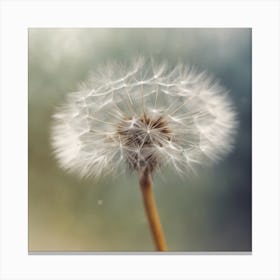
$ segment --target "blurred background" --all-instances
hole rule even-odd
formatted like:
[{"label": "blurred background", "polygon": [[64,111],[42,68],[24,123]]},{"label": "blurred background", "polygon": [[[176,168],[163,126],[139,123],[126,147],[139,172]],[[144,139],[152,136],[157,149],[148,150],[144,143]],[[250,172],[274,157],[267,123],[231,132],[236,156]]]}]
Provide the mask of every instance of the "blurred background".
[{"label": "blurred background", "polygon": [[29,252],[49,251],[128,252],[155,251],[142,203],[142,199],[137,177],[133,175],[126,177],[81,180],[59,169],[51,151],[49,137],[51,117],[56,106],[60,104],[67,93],[77,89],[79,82],[84,81],[95,68],[111,60],[126,61],[139,54],[159,61],[178,62],[195,65],[212,73],[228,88],[237,110],[240,123],[234,151],[213,167],[200,170],[197,176],[183,179],[170,171],[167,176],[155,178],[154,186],[155,196],[170,251],[207,252],[252,251],[251,198],[252,185],[251,170],[251,43],[251,29],[86,29],[47,29],[29,29],[29,70],[28,130],[29,202]]}]

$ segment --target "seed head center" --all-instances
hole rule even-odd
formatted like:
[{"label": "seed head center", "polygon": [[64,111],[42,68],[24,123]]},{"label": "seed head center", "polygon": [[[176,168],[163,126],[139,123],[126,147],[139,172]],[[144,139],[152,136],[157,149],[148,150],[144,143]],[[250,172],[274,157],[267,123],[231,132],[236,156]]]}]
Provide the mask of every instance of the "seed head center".
[{"label": "seed head center", "polygon": [[152,171],[160,165],[160,161],[159,148],[164,146],[170,141],[171,137],[171,132],[169,128],[168,123],[162,116],[150,117],[145,114],[140,117],[132,117],[124,119],[120,122],[117,128],[117,132],[119,140],[125,149],[126,153],[126,159],[128,164],[130,168],[134,170],[138,170],[142,168],[147,167]]}]

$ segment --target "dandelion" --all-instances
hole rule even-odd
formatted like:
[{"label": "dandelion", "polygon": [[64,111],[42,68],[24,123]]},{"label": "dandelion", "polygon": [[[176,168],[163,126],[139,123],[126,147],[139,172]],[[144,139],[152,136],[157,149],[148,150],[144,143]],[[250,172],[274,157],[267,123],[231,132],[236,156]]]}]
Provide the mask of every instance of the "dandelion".
[{"label": "dandelion", "polygon": [[180,175],[195,171],[197,166],[217,161],[232,149],[234,136],[236,129],[236,115],[226,89],[210,75],[205,72],[200,72],[190,67],[179,65],[171,69],[165,65],[156,66],[153,62],[148,63],[142,60],[137,60],[129,67],[113,64],[103,68],[80,87],[78,91],[67,95],[65,103],[56,110],[52,127],[52,143],[56,157],[60,166],[66,170],[77,174],[81,177],[98,177],[103,174],[118,173],[128,169],[134,171],[138,174],[146,212],[157,250],[164,252],[167,248],[152,191],[152,175],[164,166],[173,167]]}]

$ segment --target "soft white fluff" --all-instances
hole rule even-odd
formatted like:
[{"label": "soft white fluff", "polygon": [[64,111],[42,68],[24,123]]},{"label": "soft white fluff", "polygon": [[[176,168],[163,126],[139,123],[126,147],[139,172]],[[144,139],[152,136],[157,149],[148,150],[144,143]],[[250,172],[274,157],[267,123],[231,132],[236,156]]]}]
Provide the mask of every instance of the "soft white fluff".
[{"label": "soft white fluff", "polygon": [[[151,158],[157,161],[156,168],[166,165],[172,166],[179,172],[185,172],[194,169],[196,165],[201,165],[211,162],[215,162],[231,150],[237,125],[235,112],[232,107],[232,103],[225,88],[205,72],[199,72],[189,67],[179,65],[172,69],[166,65],[155,66],[152,62],[146,63],[142,59],[132,63],[131,67],[115,64],[111,64],[92,75],[89,81],[83,84],[79,91],[68,94],[64,103],[54,115],[54,119],[51,130],[52,145],[57,159],[61,167],[71,172],[75,172],[81,176],[97,176],[114,171],[123,171],[125,166],[134,166],[137,170],[145,166]],[[169,130],[168,136],[159,129],[141,121],[144,115],[151,119],[164,118],[165,127]],[[133,137],[133,132],[138,139],[135,143],[128,143],[124,137]],[[126,136],[120,135],[120,130],[126,130]]]}]

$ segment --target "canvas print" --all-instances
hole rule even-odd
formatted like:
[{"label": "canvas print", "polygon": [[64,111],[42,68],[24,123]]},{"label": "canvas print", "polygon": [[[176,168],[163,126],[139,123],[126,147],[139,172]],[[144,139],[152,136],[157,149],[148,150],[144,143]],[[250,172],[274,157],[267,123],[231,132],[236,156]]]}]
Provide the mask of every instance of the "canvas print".
[{"label": "canvas print", "polygon": [[28,129],[29,133],[28,160],[29,177],[28,192],[28,241],[30,253],[81,253],[154,253],[250,253],[252,249],[252,171],[251,147],[252,127],[251,107],[252,91],[251,84],[252,52],[251,29],[247,28],[145,28],[78,28],[66,29],[30,28],[28,34]]}]

